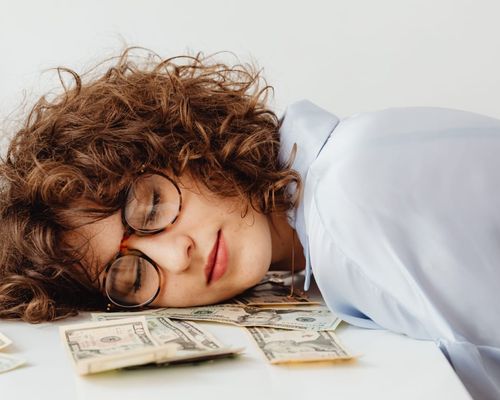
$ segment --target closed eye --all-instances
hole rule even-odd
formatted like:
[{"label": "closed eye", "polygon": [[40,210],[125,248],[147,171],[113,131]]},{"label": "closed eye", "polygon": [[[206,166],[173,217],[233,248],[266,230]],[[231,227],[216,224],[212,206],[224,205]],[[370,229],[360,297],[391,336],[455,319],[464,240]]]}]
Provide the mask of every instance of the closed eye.
[{"label": "closed eye", "polygon": [[133,285],[134,292],[136,292],[140,290],[141,286],[141,278],[142,272],[141,263],[139,259],[138,262],[136,264],[136,274],[135,279]]},{"label": "closed eye", "polygon": [[158,213],[158,206],[160,202],[160,194],[156,190],[153,192],[151,208],[146,218],[145,225],[147,226],[155,221],[156,218]]}]

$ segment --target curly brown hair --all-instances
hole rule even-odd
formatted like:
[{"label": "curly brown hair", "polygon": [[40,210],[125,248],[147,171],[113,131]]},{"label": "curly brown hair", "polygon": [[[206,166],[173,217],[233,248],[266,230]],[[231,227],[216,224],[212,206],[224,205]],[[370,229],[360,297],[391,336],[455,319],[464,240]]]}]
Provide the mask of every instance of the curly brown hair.
[{"label": "curly brown hair", "polygon": [[[201,54],[162,59],[147,50],[147,57],[138,59],[134,54],[135,49],[128,48],[121,55],[82,75],[66,68],[58,68],[62,91],[50,99],[43,97],[35,104],[22,126],[14,135],[0,168],[0,317],[21,319],[34,323],[57,319],[76,314],[78,310],[104,309],[106,302],[90,273],[84,274],[82,251],[71,246],[66,235],[77,228],[75,215],[87,215],[96,220],[114,214],[123,207],[128,186],[144,168],[167,169],[176,176],[187,172],[212,192],[225,197],[240,196],[252,208],[262,213],[281,212],[293,208],[297,199],[286,190],[290,182],[300,186],[300,176],[290,168],[291,160],[285,163],[278,161],[280,120],[266,105],[269,88],[255,67],[240,64],[229,66]],[[105,65],[105,73],[96,72]],[[94,204],[87,208],[76,204]]]}]

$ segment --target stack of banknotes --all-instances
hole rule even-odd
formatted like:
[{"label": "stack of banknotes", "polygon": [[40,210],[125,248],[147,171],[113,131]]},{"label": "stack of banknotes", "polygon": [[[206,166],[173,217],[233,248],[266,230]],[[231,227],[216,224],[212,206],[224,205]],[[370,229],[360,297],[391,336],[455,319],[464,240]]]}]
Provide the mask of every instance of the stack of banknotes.
[{"label": "stack of banknotes", "polygon": [[6,372],[16,368],[24,364],[25,362],[23,359],[13,356],[2,353],[2,350],[9,346],[12,342],[8,337],[1,333],[0,334],[0,373]]},{"label": "stack of banknotes", "polygon": [[311,301],[299,292],[291,294],[286,275],[271,273],[258,285],[228,303],[190,308],[161,308],[130,312],[91,313],[92,322],[69,325],[60,327],[61,337],[79,374],[89,374],[112,369],[145,365],[161,365],[200,361],[239,355],[245,349],[224,345],[203,326],[193,321],[210,322],[236,325],[246,328],[269,362],[273,364],[300,362],[343,360],[353,358],[339,341],[333,332],[341,321],[322,304]]}]

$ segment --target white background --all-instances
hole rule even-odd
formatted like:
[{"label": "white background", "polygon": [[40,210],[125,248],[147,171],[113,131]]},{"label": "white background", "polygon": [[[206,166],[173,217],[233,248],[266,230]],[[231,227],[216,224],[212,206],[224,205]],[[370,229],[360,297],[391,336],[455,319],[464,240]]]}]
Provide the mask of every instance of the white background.
[{"label": "white background", "polygon": [[138,45],[148,47],[166,57],[188,52],[210,53],[223,50],[234,51],[242,61],[254,61],[264,68],[264,75],[275,88],[274,107],[281,112],[291,101],[307,98],[341,117],[359,112],[394,106],[426,105],[465,109],[500,118],[500,2],[493,0],[310,0],[306,1],[236,0],[42,0],[0,0],[0,117],[3,134],[8,133],[8,122],[21,114],[19,106],[24,97],[29,103],[48,88],[54,87],[54,74],[41,72],[46,69],[61,65],[73,68],[80,72],[106,57],[115,55],[126,45]]}]

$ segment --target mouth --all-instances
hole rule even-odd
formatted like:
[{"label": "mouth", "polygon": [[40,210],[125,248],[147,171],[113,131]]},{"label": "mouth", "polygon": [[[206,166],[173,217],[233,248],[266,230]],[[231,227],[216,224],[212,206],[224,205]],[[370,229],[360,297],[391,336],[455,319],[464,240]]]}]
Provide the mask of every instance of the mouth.
[{"label": "mouth", "polygon": [[206,277],[206,281],[207,285],[208,285],[216,281],[222,277],[226,271],[227,267],[227,251],[223,235],[220,229],[217,234],[217,238],[208,258],[207,264],[204,269]]}]

